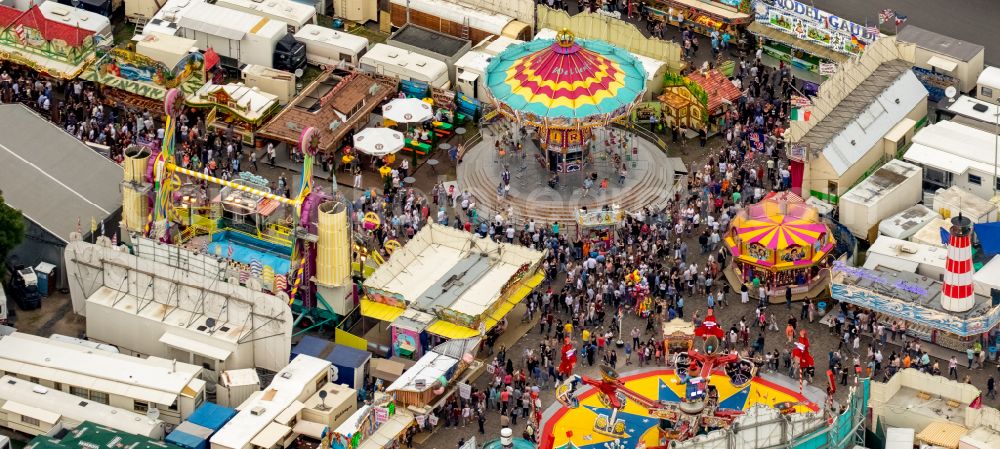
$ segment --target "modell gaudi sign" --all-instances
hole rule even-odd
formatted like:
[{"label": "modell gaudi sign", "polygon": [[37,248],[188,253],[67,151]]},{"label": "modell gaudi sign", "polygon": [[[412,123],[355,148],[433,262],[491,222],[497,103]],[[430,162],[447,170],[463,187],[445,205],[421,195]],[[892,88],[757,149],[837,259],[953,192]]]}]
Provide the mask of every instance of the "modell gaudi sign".
[{"label": "modell gaudi sign", "polygon": [[861,25],[795,0],[757,0],[754,8],[756,21],[804,40],[814,42],[839,52],[851,54],[863,51],[865,45],[869,44],[879,37],[877,28]]}]

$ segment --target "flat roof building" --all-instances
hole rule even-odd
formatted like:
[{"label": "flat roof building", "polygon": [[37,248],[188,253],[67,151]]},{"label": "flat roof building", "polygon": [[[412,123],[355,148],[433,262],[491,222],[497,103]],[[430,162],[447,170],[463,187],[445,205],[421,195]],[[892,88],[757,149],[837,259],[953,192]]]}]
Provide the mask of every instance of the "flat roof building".
[{"label": "flat roof building", "polygon": [[455,37],[447,34],[411,24],[406,24],[393,33],[385,43],[389,45],[414,52],[444,62],[447,66],[451,84],[455,85],[455,62],[473,47],[471,40]]},{"label": "flat roof building", "polygon": [[47,434],[53,427],[60,425],[64,428],[75,428],[86,420],[129,433],[156,439],[162,439],[164,435],[163,422],[135,412],[80,398],[59,390],[47,388],[42,385],[8,375],[4,375],[0,380],[0,425],[31,435]]},{"label": "flat roof building", "polygon": [[122,409],[144,413],[151,407],[159,408],[162,421],[177,426],[205,401],[205,382],[198,378],[202,371],[201,367],[154,357],[145,359],[104,351],[96,351],[83,346],[56,341],[19,332],[0,338],[0,371],[22,379],[38,379],[37,383],[49,388]]}]

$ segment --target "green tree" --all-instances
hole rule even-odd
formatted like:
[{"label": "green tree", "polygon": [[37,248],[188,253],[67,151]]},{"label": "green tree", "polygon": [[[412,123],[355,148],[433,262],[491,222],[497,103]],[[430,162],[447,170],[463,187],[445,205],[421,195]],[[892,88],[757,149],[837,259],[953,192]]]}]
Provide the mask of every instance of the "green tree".
[{"label": "green tree", "polygon": [[2,192],[0,192],[0,277],[4,274],[6,264],[3,263],[11,250],[21,243],[24,237],[25,229],[23,218],[21,211],[14,208],[5,203]]}]

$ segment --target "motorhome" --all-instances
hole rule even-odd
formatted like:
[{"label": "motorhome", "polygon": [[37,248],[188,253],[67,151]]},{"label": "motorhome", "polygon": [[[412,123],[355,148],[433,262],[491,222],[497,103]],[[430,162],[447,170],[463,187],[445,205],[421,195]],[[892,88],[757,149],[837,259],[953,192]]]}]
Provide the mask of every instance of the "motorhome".
[{"label": "motorhome", "polygon": [[360,69],[372,73],[397,77],[401,80],[420,81],[428,83],[432,87],[446,89],[450,88],[448,68],[445,63],[427,56],[422,55],[385,44],[376,44],[360,59]]},{"label": "motorhome", "polygon": [[321,66],[334,66],[342,62],[346,62],[356,66],[368,49],[369,43],[367,38],[312,24],[308,24],[302,27],[295,35],[296,40],[304,44],[306,48],[306,59],[308,63]]}]

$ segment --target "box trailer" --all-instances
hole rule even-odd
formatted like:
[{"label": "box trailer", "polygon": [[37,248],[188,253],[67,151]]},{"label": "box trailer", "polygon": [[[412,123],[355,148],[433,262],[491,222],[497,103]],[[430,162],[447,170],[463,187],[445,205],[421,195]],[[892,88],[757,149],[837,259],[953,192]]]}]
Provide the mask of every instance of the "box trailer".
[{"label": "box trailer", "polygon": [[245,66],[241,71],[241,77],[244,84],[251,87],[255,87],[264,92],[277,96],[280,104],[285,106],[295,95],[295,88],[296,80],[294,74],[287,72],[259,65],[250,64]]},{"label": "box trailer", "polygon": [[226,8],[249,13],[286,23],[289,33],[295,33],[305,25],[316,23],[316,9],[310,6],[290,0],[215,0],[215,4]]},{"label": "box trailer", "polygon": [[335,383],[342,384],[357,390],[364,388],[364,381],[368,374],[371,357],[371,353],[307,335],[302,338],[291,350],[293,358],[303,355],[319,358],[329,361],[332,365],[331,370],[330,381]]},{"label": "box trailer", "polygon": [[869,241],[876,237],[877,227],[881,221],[919,202],[922,197],[922,170],[919,166],[899,160],[892,159],[863,181],[852,188],[840,198],[839,205],[841,222],[857,237]]},{"label": "box trailer", "polygon": [[360,68],[364,71],[377,74],[397,77],[401,80],[420,81],[428,83],[432,87],[446,89],[450,88],[449,74],[447,65],[442,61],[385,44],[375,44],[360,60]]},{"label": "box trailer", "polygon": [[335,66],[342,62],[346,62],[356,66],[367,51],[370,41],[366,38],[317,25],[310,24],[302,27],[295,35],[296,40],[304,44],[306,48],[306,59],[308,63],[321,66]]},{"label": "box trailer", "polygon": [[881,221],[879,225],[879,233],[890,237],[907,240],[914,236],[917,232],[927,224],[936,219],[940,218],[940,215],[923,204],[916,204],[904,210]]},{"label": "box trailer", "polygon": [[237,69],[246,64],[256,64],[291,71],[304,67],[305,63],[305,47],[295,42],[286,42],[288,34],[285,23],[257,15],[229,9],[221,6],[205,3],[195,3],[184,10],[176,22],[177,34],[182,37],[195,40],[201,50],[213,49],[220,57],[224,65]]},{"label": "box trailer", "polygon": [[485,84],[485,71],[492,56],[485,52],[477,50],[472,50],[463,55],[459,60],[455,62],[456,77],[456,89],[467,96],[482,101],[489,101],[489,96]]},{"label": "box trailer", "polygon": [[430,29],[457,37],[466,37],[476,43],[490,36],[505,36],[515,39],[526,40],[531,38],[531,26],[509,15],[482,7],[445,0],[390,0],[392,24],[401,27],[408,23]]}]

